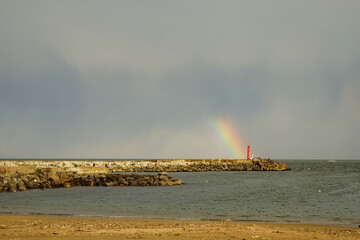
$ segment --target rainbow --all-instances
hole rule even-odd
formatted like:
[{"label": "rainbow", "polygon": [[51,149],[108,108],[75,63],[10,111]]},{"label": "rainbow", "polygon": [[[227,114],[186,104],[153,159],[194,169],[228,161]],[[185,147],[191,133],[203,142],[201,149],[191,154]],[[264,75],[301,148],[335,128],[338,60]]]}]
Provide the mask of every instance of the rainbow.
[{"label": "rainbow", "polygon": [[244,145],[241,140],[237,137],[235,129],[231,123],[223,118],[215,118],[210,121],[210,124],[215,132],[217,136],[232,156],[233,158],[238,159],[244,159],[242,152],[241,146],[245,146]]}]

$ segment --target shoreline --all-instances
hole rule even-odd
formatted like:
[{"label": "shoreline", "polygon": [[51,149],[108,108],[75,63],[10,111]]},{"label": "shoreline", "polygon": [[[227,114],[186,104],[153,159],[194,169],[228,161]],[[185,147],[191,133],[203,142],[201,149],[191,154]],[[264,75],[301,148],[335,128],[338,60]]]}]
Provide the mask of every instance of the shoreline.
[{"label": "shoreline", "polygon": [[5,212],[0,212],[0,216],[6,216],[29,217],[38,217],[61,218],[88,219],[94,219],[121,220],[131,220],[138,221],[136,220],[145,221],[170,221],[193,222],[230,222],[234,223],[263,224],[276,224],[285,225],[289,224],[302,225],[311,225],[332,227],[342,227],[359,228],[360,231],[360,225],[353,223],[340,223],[340,222],[336,224],[332,222],[318,222],[294,221],[279,221],[271,220],[239,219],[235,220],[225,219],[202,219],[180,218],[163,217],[127,216],[99,215],[86,215],[88,214],[80,215],[71,214],[51,213],[41,213],[29,212],[19,213],[7,212],[3,211]]},{"label": "shoreline", "polygon": [[309,224],[293,223],[234,222],[224,221],[163,220],[149,219],[118,219],[96,218],[62,217],[7,215],[0,214],[0,238],[11,239],[72,239],[75,235],[78,240],[85,239],[175,239],[316,239],[359,239],[360,235],[360,229],[351,227]]}]

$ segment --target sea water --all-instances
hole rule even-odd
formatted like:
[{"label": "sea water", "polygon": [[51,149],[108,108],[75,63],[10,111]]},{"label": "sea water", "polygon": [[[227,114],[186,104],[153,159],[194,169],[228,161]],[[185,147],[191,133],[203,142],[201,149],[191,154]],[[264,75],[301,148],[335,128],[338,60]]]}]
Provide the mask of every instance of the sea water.
[{"label": "sea water", "polygon": [[276,222],[328,224],[335,225],[358,226],[360,222],[360,160],[338,160],[334,161],[322,160],[282,160],[290,166],[292,171],[270,172],[245,171],[235,172],[195,172],[169,173],[170,176],[181,179],[185,185],[177,186],[125,187],[82,187],[36,190],[13,193],[0,193],[0,214],[51,215],[87,217],[130,218],[154,219],[195,220],[212,220]]}]

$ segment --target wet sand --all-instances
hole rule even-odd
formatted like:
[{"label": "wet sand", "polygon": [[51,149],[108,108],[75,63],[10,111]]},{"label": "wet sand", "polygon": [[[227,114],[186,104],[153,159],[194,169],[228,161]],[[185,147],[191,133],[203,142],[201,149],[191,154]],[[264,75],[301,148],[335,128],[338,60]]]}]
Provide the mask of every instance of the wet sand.
[{"label": "wet sand", "polygon": [[235,239],[245,240],[252,239],[360,239],[360,228],[316,225],[294,224],[252,223],[224,222],[217,221],[213,222],[179,221],[147,220],[98,219],[94,218],[74,218],[52,217],[0,215],[0,239],[10,239],[15,240],[24,239],[28,240],[43,239],[72,239],[83,240],[100,239],[104,240],[121,239],[228,239],[226,240]]}]

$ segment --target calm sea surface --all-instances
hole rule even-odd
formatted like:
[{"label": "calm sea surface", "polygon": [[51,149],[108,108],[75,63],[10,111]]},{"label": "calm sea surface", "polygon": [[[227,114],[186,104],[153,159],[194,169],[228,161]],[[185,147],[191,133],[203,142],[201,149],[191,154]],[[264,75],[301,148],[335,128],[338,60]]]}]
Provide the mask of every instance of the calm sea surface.
[{"label": "calm sea surface", "polygon": [[6,214],[65,215],[87,217],[134,218],[143,218],[193,220],[211,220],[216,219],[236,221],[256,221],[308,223],[356,226],[360,225],[360,161],[338,160],[332,163],[325,160],[284,160],[294,170],[282,172],[210,172],[188,173],[169,173],[170,176],[181,179],[185,184],[181,186],[157,187],[84,187],[24,191],[15,193],[0,193],[0,213]]}]

